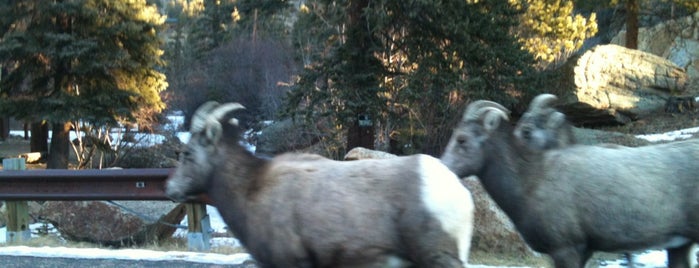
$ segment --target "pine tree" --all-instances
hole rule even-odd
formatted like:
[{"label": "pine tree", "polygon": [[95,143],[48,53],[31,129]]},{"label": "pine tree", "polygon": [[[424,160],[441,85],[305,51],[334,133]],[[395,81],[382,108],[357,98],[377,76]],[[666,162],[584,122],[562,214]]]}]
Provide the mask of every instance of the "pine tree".
[{"label": "pine tree", "polygon": [[567,59],[564,56],[568,55],[580,48],[585,40],[595,35],[597,31],[596,15],[593,12],[588,19],[579,14],[574,14],[574,6],[572,1],[550,0],[521,0],[518,7],[525,11],[520,17],[521,23],[517,29],[519,39],[527,50],[534,55],[539,62],[539,68],[546,68],[559,59]]},{"label": "pine tree", "polygon": [[148,6],[145,0],[115,1],[105,0],[67,0],[46,2],[48,1],[4,1],[0,7],[0,35],[0,59],[6,72],[2,79],[0,87],[0,113],[6,113],[23,120],[48,122],[53,131],[47,168],[67,168],[68,162],[70,122],[79,120],[97,125],[115,124],[119,122],[135,122],[147,119],[165,107],[158,94],[166,87],[165,76],[157,69],[164,64],[161,60],[161,41],[156,32],[165,20],[154,6]]},{"label": "pine tree", "polygon": [[340,131],[347,131],[347,150],[354,145],[350,141],[358,120],[369,119],[378,133],[373,137],[382,144],[389,144],[392,152],[401,154],[419,152],[438,154],[445,145],[449,134],[465,103],[474,99],[486,98],[510,105],[516,102],[516,96],[529,89],[525,83],[518,83],[534,60],[510,33],[517,22],[518,11],[505,0],[458,1],[403,1],[395,0],[342,2],[319,0],[305,2],[295,26],[293,39],[306,66],[289,98],[287,113],[301,114],[313,120],[319,117],[331,118]]}]

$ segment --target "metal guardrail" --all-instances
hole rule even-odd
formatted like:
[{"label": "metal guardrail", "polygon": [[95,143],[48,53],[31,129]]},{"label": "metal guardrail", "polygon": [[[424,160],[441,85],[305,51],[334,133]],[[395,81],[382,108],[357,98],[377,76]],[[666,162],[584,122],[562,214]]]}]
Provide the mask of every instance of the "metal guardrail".
[{"label": "metal guardrail", "polygon": [[[28,234],[28,217],[25,200],[37,201],[60,200],[70,201],[93,200],[170,200],[165,194],[165,184],[168,177],[175,169],[164,169],[148,168],[146,169],[119,169],[85,170],[44,169],[40,170],[0,170],[0,200],[6,201],[19,209],[8,210],[8,241],[16,241],[20,235]],[[199,250],[210,248],[208,229],[209,221],[204,203],[210,203],[208,199],[202,196],[199,200],[186,204],[188,220],[188,245],[190,249]]]},{"label": "metal guardrail", "polygon": [[0,200],[34,200],[38,201],[49,200],[169,200],[164,192],[165,182],[173,169],[150,169],[114,169],[92,170],[62,170],[56,169],[34,170],[6,170],[0,171]]}]

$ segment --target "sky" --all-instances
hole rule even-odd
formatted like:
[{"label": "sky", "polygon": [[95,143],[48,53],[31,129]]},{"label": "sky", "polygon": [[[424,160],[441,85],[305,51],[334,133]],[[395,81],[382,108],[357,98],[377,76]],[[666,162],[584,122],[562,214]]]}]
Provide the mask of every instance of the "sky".
[{"label": "sky", "polygon": [[[6,228],[2,227],[0,231],[0,255],[47,257],[101,258],[109,258],[133,260],[150,260],[154,261],[167,260],[173,260],[217,264],[241,264],[247,260],[253,259],[246,253],[238,253],[230,255],[200,252],[170,251],[166,252],[140,249],[111,249],[89,248],[47,247],[6,246]],[[633,253],[635,262],[643,264],[645,268],[666,267],[666,252],[659,250],[649,250],[649,251]],[[677,140],[691,138],[693,133],[699,132],[699,127],[658,134],[640,135],[635,136],[653,142]],[[221,233],[225,232],[227,227],[215,207],[207,206],[207,211],[210,217],[211,227],[214,232]],[[218,237],[211,240],[212,248],[221,246],[234,247],[241,246],[235,238],[226,238]],[[625,260],[606,262],[605,268],[626,268]],[[163,137],[158,134],[143,140],[151,144],[162,142]],[[178,132],[177,136],[186,143],[190,135],[186,132]],[[172,117],[171,121],[177,125],[181,124],[182,117]],[[186,231],[178,230],[173,236],[186,237]],[[29,227],[33,230],[40,227],[40,224],[35,224]],[[23,135],[23,131],[20,131],[12,135]],[[183,225],[187,224],[186,218],[182,221]],[[698,248],[696,246],[692,252],[696,252]],[[250,150],[254,151],[254,147],[249,147]]]}]

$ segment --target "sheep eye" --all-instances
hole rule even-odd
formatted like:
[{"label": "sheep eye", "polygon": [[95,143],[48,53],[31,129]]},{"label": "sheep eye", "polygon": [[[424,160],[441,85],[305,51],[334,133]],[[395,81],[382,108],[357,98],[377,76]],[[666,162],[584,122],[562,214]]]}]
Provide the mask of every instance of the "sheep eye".
[{"label": "sheep eye", "polygon": [[458,136],[456,140],[459,145],[461,145],[465,144],[467,140],[465,136]]},{"label": "sheep eye", "polygon": [[531,139],[531,129],[529,128],[523,128],[521,132],[522,133],[522,137],[523,139],[527,139],[527,140]]},{"label": "sheep eye", "polygon": [[191,159],[191,154],[190,150],[186,150],[181,153],[182,160],[183,159],[187,160]]}]

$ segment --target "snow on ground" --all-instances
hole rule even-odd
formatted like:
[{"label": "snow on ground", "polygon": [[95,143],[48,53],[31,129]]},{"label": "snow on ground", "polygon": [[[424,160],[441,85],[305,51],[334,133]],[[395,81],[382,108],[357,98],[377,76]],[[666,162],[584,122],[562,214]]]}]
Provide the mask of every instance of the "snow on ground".
[{"label": "snow on ground", "polygon": [[636,135],[636,138],[644,139],[651,142],[668,141],[678,140],[691,138],[695,133],[699,132],[699,126],[694,128],[690,128],[673,131],[658,134]]},{"label": "snow on ground", "polygon": [[151,261],[181,261],[227,265],[232,265],[241,264],[251,259],[248,253],[240,253],[229,255],[208,253],[177,251],[157,251],[137,249],[118,249],[118,250],[94,248],[43,247],[9,246],[7,247],[0,247],[0,255],[43,257],[78,258],[95,259],[115,259],[128,260]]},{"label": "snow on ground", "polygon": [[[238,253],[229,255],[213,253],[181,251],[159,251],[139,249],[115,249],[55,247],[44,247],[10,246],[6,246],[6,227],[0,228],[0,255],[22,256],[45,257],[82,258],[99,259],[110,258],[128,260],[165,261],[185,261],[202,263],[236,265],[252,259],[248,253]],[[207,206],[207,211],[209,215],[212,231],[218,233],[225,233],[227,228],[220,215],[214,207]],[[212,248],[225,246],[230,247],[240,247],[241,245],[237,239],[230,237],[216,237],[211,240]],[[186,237],[186,231],[179,230],[173,235],[179,237]],[[35,230],[41,227],[40,223],[30,225],[30,230]],[[186,217],[181,224],[187,224]]]}]

